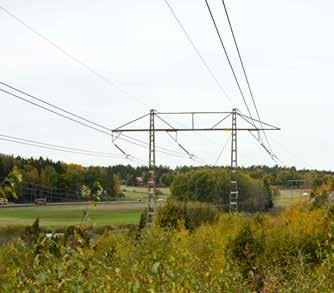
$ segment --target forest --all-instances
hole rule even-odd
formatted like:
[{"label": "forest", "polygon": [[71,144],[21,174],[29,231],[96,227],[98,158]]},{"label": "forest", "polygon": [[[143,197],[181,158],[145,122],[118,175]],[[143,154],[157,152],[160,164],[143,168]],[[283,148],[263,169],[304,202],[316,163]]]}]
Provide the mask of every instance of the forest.
[{"label": "forest", "polygon": [[[2,181],[16,168],[22,175],[22,182],[16,186],[18,198],[13,200],[21,202],[31,201],[32,197],[46,196],[54,201],[70,201],[81,200],[81,187],[86,186],[92,189],[98,183],[104,189],[102,200],[114,199],[122,196],[121,185],[133,186],[138,185],[137,177],[143,178],[140,185],[145,187],[147,182],[148,170],[147,166],[134,167],[130,165],[118,165],[106,167],[96,166],[90,166],[86,167],[75,164],[69,164],[40,157],[40,159],[16,157],[9,155],[0,155],[0,177]],[[208,166],[204,167],[181,166],[173,169],[166,166],[156,166],[155,171],[155,179],[159,187],[170,187],[175,195],[180,199],[207,201],[222,204],[226,203],[227,188],[226,184],[228,176],[228,167],[214,167]],[[330,171],[298,170],[294,167],[288,168],[281,167],[253,166],[246,168],[239,168],[240,178],[240,188],[246,190],[248,201],[243,201],[246,210],[252,210],[255,203],[250,200],[250,193],[258,193],[258,199],[265,204],[257,210],[264,210],[272,205],[270,191],[268,186],[278,186],[282,188],[296,188],[301,187],[311,189],[333,180],[333,175]],[[199,191],[196,185],[202,185],[198,180],[204,180],[211,190],[203,189]],[[218,178],[226,183],[219,185],[217,181],[213,182],[212,177]],[[191,179],[192,187],[186,183]],[[200,194],[205,197],[201,199]],[[186,191],[184,186],[188,186]]]}]

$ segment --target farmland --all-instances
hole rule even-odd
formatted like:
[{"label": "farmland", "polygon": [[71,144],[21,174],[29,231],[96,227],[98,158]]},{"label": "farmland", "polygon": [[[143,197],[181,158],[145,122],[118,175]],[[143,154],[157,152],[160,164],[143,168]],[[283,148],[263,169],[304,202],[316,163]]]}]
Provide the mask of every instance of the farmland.
[{"label": "farmland", "polygon": [[9,207],[0,209],[0,226],[13,225],[28,225],[32,224],[35,218],[39,217],[41,226],[45,227],[54,228],[80,224],[84,210],[88,208],[88,216],[84,222],[86,224],[104,225],[121,224],[131,224],[139,222],[140,213],[145,208],[145,203],[121,203],[103,204],[94,207],[84,204],[62,205],[31,206],[25,207]]},{"label": "farmland", "polygon": [[[307,200],[310,197],[308,196],[303,195],[304,191],[302,190],[297,189],[293,189],[287,190],[289,189],[282,189],[284,190],[280,190],[280,195],[278,196],[274,199],[275,207],[280,208],[285,208],[289,207],[294,204],[300,202]],[[306,191],[306,194],[309,195],[309,191]]]},{"label": "farmland", "polygon": [[[84,222],[86,224],[93,224],[98,226],[124,224],[135,224],[139,222],[140,214],[146,206],[147,193],[147,189],[143,187],[133,187],[121,186],[125,196],[124,201],[113,202],[104,204],[99,204],[95,207],[85,204],[68,204],[58,205],[49,204],[45,206],[34,206],[8,207],[0,209],[0,226],[15,225],[31,225],[36,217],[40,218],[40,225],[49,228],[57,228],[80,224],[84,210],[88,209],[89,213]],[[305,197],[301,197],[299,190],[281,190],[280,195],[274,199],[275,209],[280,210],[287,208],[294,204],[305,200]],[[168,188],[163,188],[160,198],[166,199],[170,192]]]},{"label": "farmland", "polygon": [[[88,209],[88,215],[83,222],[86,224],[93,224],[98,226],[124,224],[135,224],[139,222],[140,214],[146,206],[147,194],[147,188],[143,187],[132,187],[122,186],[122,191],[125,196],[121,201],[117,201],[99,204],[95,207],[89,205],[85,203],[65,204],[51,204],[36,206],[25,206],[0,208],[0,226],[15,225],[31,225],[37,217],[40,219],[40,225],[49,228],[58,228],[80,224],[83,216],[84,210]],[[162,188],[160,198],[165,200],[170,193],[169,188]]]},{"label": "farmland", "polygon": [[[128,186],[122,185],[121,187],[121,191],[124,193],[125,197],[125,199],[132,200],[146,200],[147,198],[147,189],[146,187]],[[166,199],[171,193],[169,188],[160,188],[161,194],[159,197],[160,198]]]}]

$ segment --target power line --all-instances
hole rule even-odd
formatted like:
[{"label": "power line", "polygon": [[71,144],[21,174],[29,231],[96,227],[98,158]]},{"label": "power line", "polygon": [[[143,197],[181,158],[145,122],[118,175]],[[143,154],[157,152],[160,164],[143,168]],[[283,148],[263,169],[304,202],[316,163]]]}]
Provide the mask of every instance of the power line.
[{"label": "power line", "polygon": [[[50,45],[75,62],[83,67],[91,73],[105,82],[109,85],[115,87],[124,94],[129,97],[135,99],[145,106],[149,106],[138,99],[132,96],[106,77],[98,72],[90,66],[85,63],[71,54],[54,42],[36,30],[31,26],[26,23],[7,9],[0,5],[0,9],[4,11],[8,15],[14,19],[22,25],[31,32],[48,43]],[[59,107],[52,104],[27,93],[16,88],[12,87],[5,83],[1,82],[1,84],[5,85],[36,100],[63,112],[71,115],[82,120],[106,130],[110,131],[110,129],[97,123]],[[231,102],[223,88],[204,59],[199,52],[181,23],[174,12],[172,8],[166,0],[166,3],[171,10],[173,14],[176,19],[194,48],[209,72],[216,81],[218,85],[221,89],[225,95]],[[73,121],[82,125],[106,134],[106,133],[99,130],[94,127],[84,124],[76,120],[64,116],[60,114],[57,114],[65,118]],[[55,112],[51,110],[31,102],[30,103],[42,108],[55,114]],[[14,95],[6,91],[0,89],[2,91],[12,95]],[[23,101],[29,102],[28,100],[22,98]],[[128,137],[127,138],[135,140],[135,139]],[[17,98],[20,98],[15,95]]]},{"label": "power line", "polygon": [[[129,136],[124,134],[121,134],[122,137],[117,138],[119,139],[130,143],[138,142],[136,143],[141,143],[146,148],[148,147],[148,143],[143,141]],[[159,150],[163,151],[168,152],[179,155],[183,155],[183,153],[178,151],[171,150],[167,148],[161,147],[156,146],[156,149]],[[126,140],[129,139],[132,140],[132,141]],[[127,139],[122,138],[124,137],[127,138]],[[134,142],[132,142],[133,140]]]},{"label": "power line", "polygon": [[[160,147],[156,147],[157,149],[156,151],[160,153],[166,154],[167,155],[176,157],[181,158],[188,158],[188,156],[186,156],[182,153],[181,152],[177,152]],[[133,144],[146,149],[148,148],[147,143],[145,143],[145,145],[131,141],[127,139],[121,137],[117,139],[119,139],[126,142]],[[133,138],[132,138],[132,139],[136,140]],[[140,140],[139,142],[141,142]]]},{"label": "power line", "polygon": [[183,32],[186,38],[200,59],[210,75],[214,80],[224,95],[233,106],[233,104],[232,100],[228,97],[228,96],[225,90],[217,78],[208,64],[203,57],[193,41],[182,23],[176,14],[172,7],[168,1],[169,0],[164,0],[169,9],[179,26]]},{"label": "power line", "polygon": [[[103,75],[98,72],[90,66],[85,63],[71,54],[42,34],[26,23],[7,9],[1,6],[0,5],[0,9],[18,22],[31,32],[48,43],[50,45],[69,58],[83,67],[91,73],[105,82],[109,85],[117,88],[124,94],[129,97],[134,98],[127,92],[122,89],[113,82]],[[232,103],[226,93],[224,89],[216,77],[197,48],[187,32],[170,5],[167,0],[165,1],[176,20],[185,34],[188,40],[202,61],[208,71],[224,94],[228,100]],[[54,108],[72,116],[80,119],[91,124],[99,127],[105,130],[111,131],[106,127],[71,112],[36,97],[2,82],[2,84],[7,86],[38,101]],[[66,117],[58,113],[62,117],[73,121],[82,125],[101,132],[101,131],[91,126],[82,123],[78,121],[68,117]],[[31,102],[25,99],[21,98],[23,100],[46,110],[55,114],[56,112]],[[10,93],[6,91],[1,90],[18,98],[19,97]],[[141,102],[143,105],[147,106],[145,103]],[[127,138],[135,140],[129,137]]]},{"label": "power line", "polygon": [[65,113],[80,119],[91,124],[99,127],[108,131],[112,130],[102,125],[87,119],[87,118],[84,117],[76,114],[65,109],[50,103],[45,100],[42,99],[32,95],[13,86],[8,84],[1,81],[0,80],[0,84],[1,84],[9,88],[27,96],[31,98],[58,110],[59,110]]},{"label": "power line", "polygon": [[110,135],[111,134],[107,132],[99,129],[95,127],[89,125],[77,120],[62,114],[43,106],[29,100],[25,98],[19,96],[13,93],[7,91],[3,89],[0,89],[0,91],[1,91],[7,94],[20,100],[31,104],[42,109],[57,115],[61,117],[71,121],[79,124],[83,126],[87,127],[104,134]]},{"label": "power line", "polygon": [[46,149],[59,151],[68,153],[85,155],[90,156],[107,158],[111,158],[115,159],[115,158],[119,159],[122,157],[117,157],[109,155],[102,155],[90,153],[81,152],[77,151],[72,151],[64,149],[57,148],[49,146],[46,146],[35,144],[22,141],[4,138],[0,138],[0,140],[14,143],[24,145],[40,148]]},{"label": "power line", "polygon": [[[232,72],[234,78],[238,87],[239,91],[241,95],[250,117],[252,117],[250,110],[239,82],[232,64],[225,46],[218,28],[214,17],[211,10],[208,0],[205,0],[210,16],[215,28],[216,32],[218,36],[225,55],[228,61],[229,66]],[[253,122],[254,127],[256,127],[254,121]]]},{"label": "power line", "polygon": [[[241,54],[236,38],[234,31],[229,14],[224,0],[222,0],[222,2],[224,9],[229,25],[231,33],[233,37],[234,42],[238,55],[242,68],[247,84],[252,100],[258,118],[260,121],[262,129],[263,127],[259,113],[258,109],[249,80]],[[269,147],[269,149],[272,153],[272,149],[268,139],[267,135],[265,131],[263,131],[266,141]]]},{"label": "power line", "polygon": [[110,86],[117,89],[126,96],[135,100],[141,104],[147,107],[149,106],[140,99],[132,96],[126,91],[120,87],[113,81],[112,81],[108,78],[102,74],[98,72],[92,67],[88,65],[84,62],[71,54],[54,42],[52,41],[44,35],[39,32],[12,13],[7,9],[0,5],[0,9],[18,22],[31,32],[48,43],[50,45],[56,49],[64,55],[84,68],[96,77],[100,79]]},{"label": "power line", "polygon": [[[49,105],[54,108],[61,109],[63,112],[70,113],[70,115],[77,117],[95,125],[104,129],[108,130],[109,132],[100,129],[96,127],[80,121],[46,107],[8,91],[0,88],[0,91],[20,100],[30,104],[44,110],[76,123],[89,128],[98,132],[106,135],[111,136],[111,129],[110,129],[85,118],[81,116],[68,111],[63,109],[35,96],[29,94],[14,87],[9,86],[19,92],[42,102]],[[147,143],[131,137],[120,134],[125,137],[129,138],[125,139],[121,137],[119,139],[126,142],[147,148]],[[164,152],[162,153],[174,155],[176,152],[165,148],[159,147],[159,152]],[[181,155],[183,153],[177,152]],[[131,141],[129,139],[134,140],[135,141]],[[137,144],[141,143],[142,145]]]},{"label": "power line", "polygon": [[[191,159],[195,160],[195,159],[203,161],[201,162],[205,164],[207,165],[211,165],[208,162],[200,159],[196,156],[194,154],[187,153],[187,149],[186,151],[183,147],[184,146],[180,146],[181,148],[182,149],[188,154]],[[157,117],[172,128],[174,128],[171,124],[159,115],[157,115]],[[185,127],[183,123],[178,123],[174,120],[169,118],[172,122],[178,125]],[[213,144],[218,144],[216,141],[206,137],[205,138],[206,140],[210,140]],[[220,120],[215,126],[216,126],[230,116],[229,114],[228,116]],[[205,137],[201,134],[202,133],[195,132],[193,133],[203,138]],[[167,132],[168,135],[177,143],[178,143],[176,139],[173,137]]]},{"label": "power line", "polygon": [[40,142],[38,141],[25,139],[12,136],[9,136],[4,134],[0,134],[0,137],[11,139],[18,140],[29,143],[37,144],[50,147],[62,149],[71,151],[78,152],[82,153],[82,152],[86,153],[102,155],[108,156],[123,157],[122,155],[110,153],[95,151],[78,148],[69,147],[52,144],[48,143]]}]

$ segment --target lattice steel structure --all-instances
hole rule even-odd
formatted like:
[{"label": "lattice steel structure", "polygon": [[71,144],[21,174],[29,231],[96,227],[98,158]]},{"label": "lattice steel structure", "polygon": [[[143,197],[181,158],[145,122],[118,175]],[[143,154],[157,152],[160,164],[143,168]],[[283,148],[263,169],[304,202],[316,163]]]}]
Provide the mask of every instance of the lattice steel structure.
[{"label": "lattice steel structure", "polygon": [[[238,168],[238,145],[237,140],[239,131],[246,131],[251,133],[265,131],[280,130],[280,128],[240,113],[236,108],[229,112],[159,112],[155,110],[150,110],[150,112],[117,128],[112,130],[113,138],[113,142],[120,150],[124,155],[126,152],[114,143],[123,133],[134,132],[147,132],[149,135],[149,162],[148,197],[147,220],[148,224],[152,223],[152,219],[155,211],[155,202],[154,198],[155,180],[154,171],[156,164],[156,143],[155,134],[158,132],[166,132],[191,159],[195,156],[192,154],[178,142],[176,134],[180,132],[197,131],[207,132],[208,131],[226,131],[231,132],[232,136],[231,149],[231,178],[230,187],[229,210],[232,213],[238,212],[238,204],[239,194],[237,170]],[[181,115],[189,118],[191,125],[180,128],[175,127],[165,120],[167,116],[179,116]],[[205,126],[198,125],[194,122],[199,115],[209,116],[216,115],[220,116],[219,121],[213,125]],[[149,128],[139,128],[135,127],[131,128],[127,127],[133,125],[138,121],[149,117]],[[232,124],[228,127],[223,126],[229,117],[232,117]],[[238,127],[238,121],[239,119],[247,123],[245,127]],[[259,139],[260,143],[269,154],[273,156]],[[157,120],[164,125],[156,127]],[[171,134],[175,134],[174,138]]]},{"label": "lattice steel structure", "polygon": [[237,212],[238,210],[238,198],[239,194],[237,173],[238,163],[237,142],[237,113],[236,109],[233,109],[232,114],[232,123],[231,144],[231,177],[230,188],[229,207],[229,211],[230,213]]},{"label": "lattice steel structure", "polygon": [[154,212],[155,212],[155,202],[154,198],[155,192],[154,193],[155,187],[155,167],[156,165],[155,160],[156,156],[155,147],[155,110],[150,110],[150,114],[149,139],[149,166],[148,187],[148,197],[147,218],[147,223],[148,225],[152,224]]}]

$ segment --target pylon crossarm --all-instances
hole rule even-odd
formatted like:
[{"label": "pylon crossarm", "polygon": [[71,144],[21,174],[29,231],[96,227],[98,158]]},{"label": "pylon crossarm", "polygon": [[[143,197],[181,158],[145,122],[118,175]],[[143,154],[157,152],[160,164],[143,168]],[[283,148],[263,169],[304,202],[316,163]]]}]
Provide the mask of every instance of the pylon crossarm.
[{"label": "pylon crossarm", "polygon": [[216,128],[216,127],[232,115],[232,113],[229,113],[229,114],[217,122],[217,123],[212,126],[212,129]]},{"label": "pylon crossarm", "polygon": [[129,122],[125,123],[125,124],[120,126],[114,130],[112,131],[115,132],[116,132],[117,129],[120,133],[122,128],[134,123],[150,115],[150,113],[143,115]]},{"label": "pylon crossarm", "polygon": [[[155,127],[155,132],[164,132],[175,133],[180,132],[199,131],[232,131],[231,127],[217,127],[220,125],[232,115],[232,112],[158,112],[154,110],[154,116],[158,118],[164,125],[161,127]],[[274,130],[280,130],[279,128],[270,124],[249,117],[243,114],[236,110],[236,115],[243,119],[251,127],[241,127],[236,130],[241,131],[252,131],[256,132]],[[176,116],[183,115],[190,116],[191,120],[191,125],[188,127],[178,128],[173,126],[171,123],[167,122],[163,115]],[[195,117],[199,115],[205,115],[209,116],[216,115],[227,115],[222,118],[216,123],[212,126],[206,125],[201,127],[199,126],[195,127]],[[146,114],[125,124],[113,130],[112,129],[112,133],[129,132],[148,132],[151,130],[148,128],[140,128],[136,127],[124,128],[146,117],[151,114]],[[250,120],[261,123],[266,127],[256,127]]]},{"label": "pylon crossarm", "polygon": [[[195,129],[189,128],[176,128],[172,129],[168,128],[157,128],[156,127],[155,132],[171,132],[169,133],[178,132],[188,132],[195,131],[199,132],[214,131],[212,132],[219,131],[229,131],[233,130],[229,127],[224,127],[226,128],[193,128]],[[250,131],[254,132],[263,131],[278,130],[280,129],[266,128],[251,128],[243,127],[236,130],[241,131]],[[139,128],[137,129],[131,129],[113,130],[114,133],[121,132],[148,132],[149,130],[150,129],[143,128]]]},{"label": "pylon crossarm", "polygon": [[175,127],[174,127],[164,119],[157,114],[154,115],[161,121],[168,126],[173,129],[175,129]]},{"label": "pylon crossarm", "polygon": [[[252,125],[253,125],[249,120],[249,119],[253,121],[255,121],[259,123],[261,123],[261,125],[264,125],[272,129],[263,129],[266,130],[281,130],[280,128],[265,122],[255,119],[243,114],[238,111],[237,115],[242,118],[246,121]],[[259,130],[264,130],[260,128],[259,128],[255,128]]]}]

